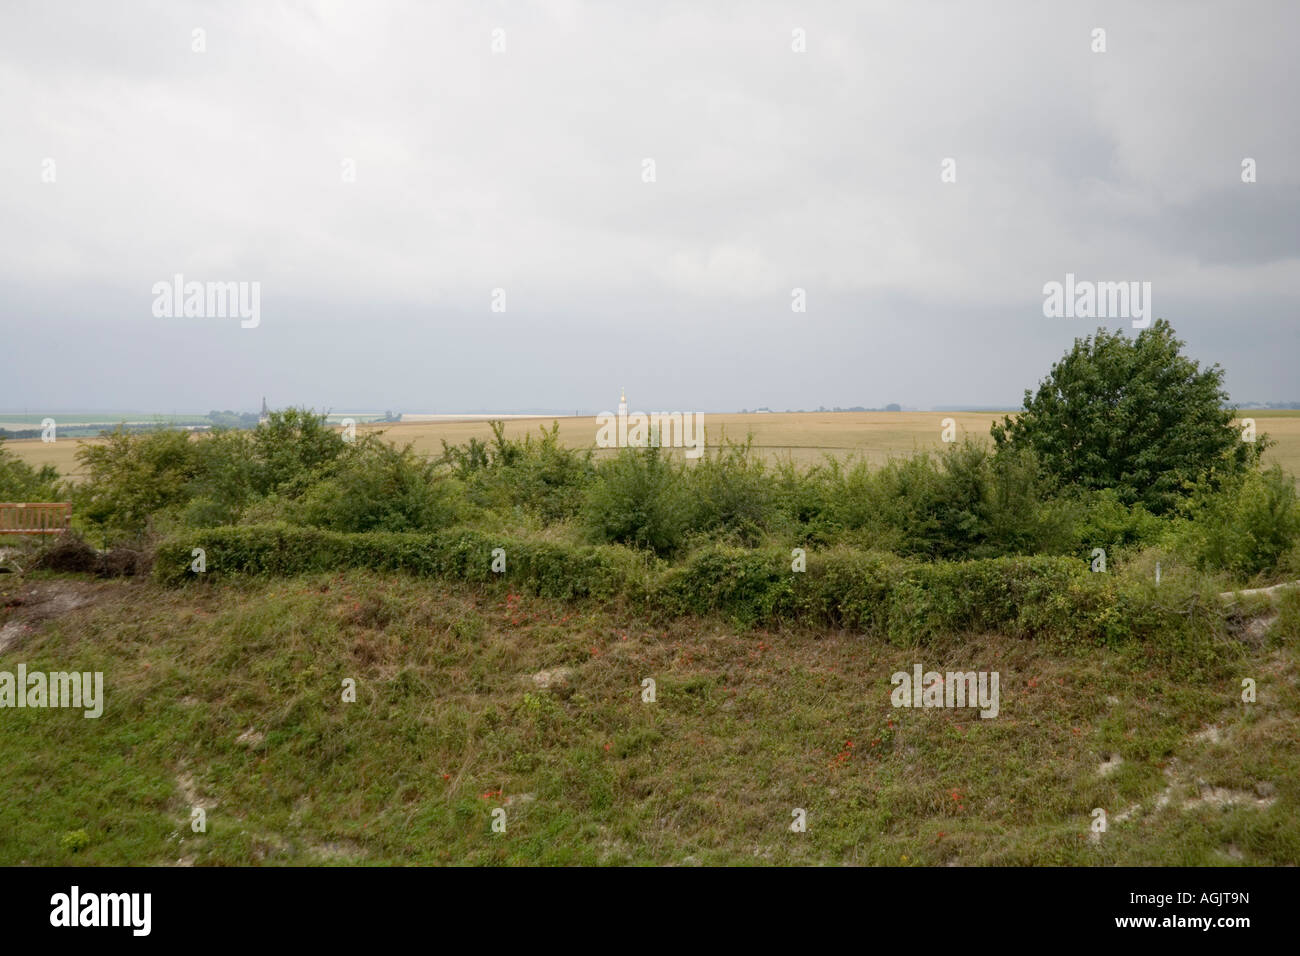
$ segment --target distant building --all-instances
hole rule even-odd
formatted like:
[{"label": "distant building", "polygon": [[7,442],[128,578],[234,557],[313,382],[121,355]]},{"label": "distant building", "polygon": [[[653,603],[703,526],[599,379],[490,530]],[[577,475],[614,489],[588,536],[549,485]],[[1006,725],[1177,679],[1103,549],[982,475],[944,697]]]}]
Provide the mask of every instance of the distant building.
[{"label": "distant building", "polygon": [[258,422],[259,425],[263,424],[269,421],[269,411],[267,405],[265,396],[263,396],[262,401],[261,410]]}]

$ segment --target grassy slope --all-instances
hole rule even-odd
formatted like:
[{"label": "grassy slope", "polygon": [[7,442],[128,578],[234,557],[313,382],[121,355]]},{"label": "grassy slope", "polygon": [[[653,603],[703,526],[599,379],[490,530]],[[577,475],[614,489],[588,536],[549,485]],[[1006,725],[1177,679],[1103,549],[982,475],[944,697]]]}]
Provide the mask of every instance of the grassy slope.
[{"label": "grassy slope", "polygon": [[[575,606],[465,586],[434,585],[399,576],[352,573],[165,591],[150,583],[104,583],[97,604],[53,618],[0,656],[0,668],[104,670],[107,710],[97,722],[70,711],[0,710],[5,799],[0,802],[0,863],[638,863],[1016,864],[1297,863],[1300,859],[1300,681],[1296,637],[1225,647],[1211,660],[1178,659],[1151,645],[1070,653],[984,635],[911,650],[844,633],[736,631],[721,622],[677,621],[652,628],[618,607]],[[972,712],[893,709],[888,677],[919,662],[929,669],[996,669],[1002,676],[1002,715],[982,721]],[[573,668],[571,695],[539,691],[528,675],[557,665]],[[1094,806],[1112,814],[1111,830],[1097,843],[1086,836]],[[1259,702],[1244,706],[1237,689],[1243,675],[1258,680]],[[207,834],[189,831],[190,806],[208,806]],[[793,807],[808,810],[808,832],[788,831]],[[641,703],[643,677],[657,680],[658,702]],[[357,703],[339,700],[344,677],[357,679]],[[492,833],[489,814],[502,805],[508,831]],[[1098,766],[1112,752],[1124,761],[1106,776]],[[1242,805],[1183,804],[1217,795]],[[1143,808],[1122,823],[1114,817],[1136,803]],[[1260,807],[1255,785],[1275,802]]]}]

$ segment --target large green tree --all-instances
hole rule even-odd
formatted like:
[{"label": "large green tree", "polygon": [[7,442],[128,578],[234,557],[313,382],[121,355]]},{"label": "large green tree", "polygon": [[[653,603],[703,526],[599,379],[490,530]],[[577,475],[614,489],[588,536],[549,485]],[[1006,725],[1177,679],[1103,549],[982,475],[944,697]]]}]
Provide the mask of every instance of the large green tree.
[{"label": "large green tree", "polygon": [[1253,467],[1267,441],[1246,442],[1234,422],[1235,410],[1228,408],[1222,370],[1217,364],[1204,369],[1182,353],[1183,344],[1163,318],[1133,337],[1099,328],[1095,336],[1077,339],[1069,353],[1056,363],[1035,394],[1026,389],[1023,413],[993,425],[992,434],[998,449],[1032,449],[1045,471],[1061,482],[1092,489],[1113,488],[1127,504],[1141,504],[1154,513],[1168,512],[1202,478],[1215,482]]}]

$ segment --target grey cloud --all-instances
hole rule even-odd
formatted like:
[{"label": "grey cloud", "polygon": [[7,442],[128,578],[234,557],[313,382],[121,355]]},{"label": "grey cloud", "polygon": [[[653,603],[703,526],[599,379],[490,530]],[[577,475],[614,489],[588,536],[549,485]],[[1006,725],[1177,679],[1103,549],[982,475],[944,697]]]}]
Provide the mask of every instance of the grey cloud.
[{"label": "grey cloud", "polygon": [[[414,409],[603,408],[620,384],[666,407],[1015,404],[1086,324],[1042,317],[1041,285],[1072,271],[1085,278],[1152,280],[1158,306],[1201,359],[1221,361],[1239,398],[1300,399],[1293,369],[1300,263],[1296,222],[1300,140],[1293,108],[1295,5],[951,3],[556,3],[305,3],[10,3],[0,9],[0,308],[8,348],[0,364],[0,409],[44,404],[197,409],[272,401]],[[256,330],[150,316],[150,285],[179,272],[193,278],[262,281],[263,321]],[[1240,157],[1258,159],[1260,183],[1239,183]],[[1110,52],[1089,53],[1089,30],[1106,26]],[[957,159],[958,183],[939,183],[939,162]],[[790,289],[807,289],[809,312],[790,312]],[[189,52],[192,28],[207,29],[207,53]],[[808,53],[790,52],[792,28],[807,29]],[[57,160],[58,183],[39,182],[43,158]],[[488,311],[495,287],[507,289],[508,313]],[[489,52],[493,28],[506,29],[507,53]],[[343,158],[356,161],[357,183],[339,182]],[[658,182],[641,182],[642,158],[656,160]],[[60,360],[34,363],[54,341]]]}]

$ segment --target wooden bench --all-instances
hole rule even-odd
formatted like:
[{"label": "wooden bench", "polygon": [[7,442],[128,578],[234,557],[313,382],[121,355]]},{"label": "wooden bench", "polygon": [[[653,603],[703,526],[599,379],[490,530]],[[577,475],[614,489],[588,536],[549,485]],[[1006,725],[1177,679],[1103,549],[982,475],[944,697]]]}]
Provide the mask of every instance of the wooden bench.
[{"label": "wooden bench", "polygon": [[0,534],[60,534],[69,530],[71,524],[72,506],[70,502],[38,502],[34,503],[0,503]]}]

